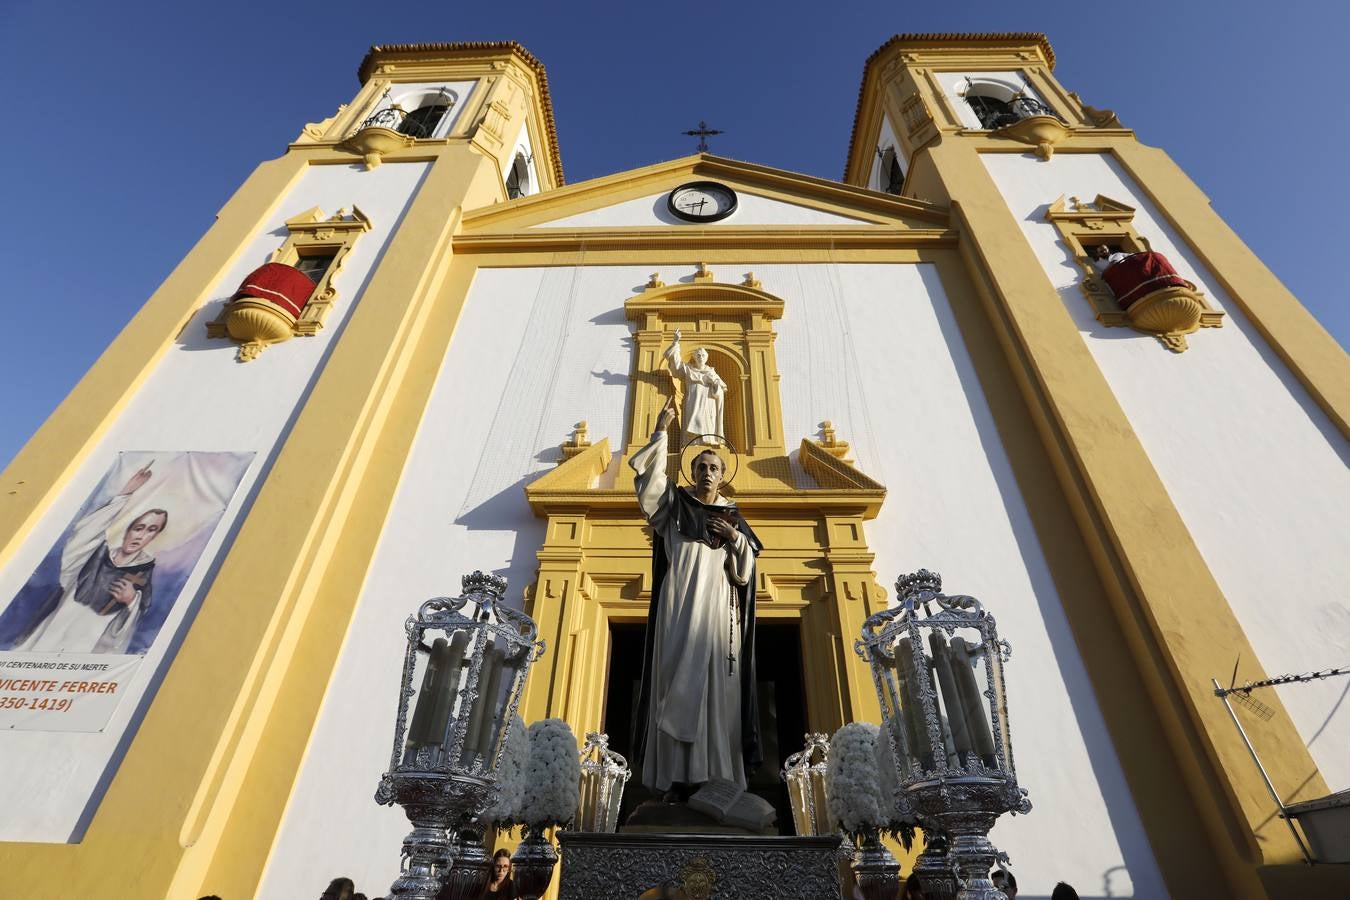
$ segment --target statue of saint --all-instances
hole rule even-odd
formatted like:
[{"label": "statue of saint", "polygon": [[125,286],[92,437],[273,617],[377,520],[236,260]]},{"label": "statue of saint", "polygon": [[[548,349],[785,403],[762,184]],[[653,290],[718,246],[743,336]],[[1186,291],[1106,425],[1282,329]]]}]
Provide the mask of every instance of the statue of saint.
[{"label": "statue of saint", "polygon": [[[690,363],[683,362],[680,344],[682,330],[676,329],[672,345],[663,353],[672,377],[684,383],[683,430],[692,437],[724,435],[724,409],[727,386],[715,370],[707,364],[708,355],[704,347],[697,348]],[[719,441],[715,438],[703,437],[697,442],[716,445]]]},{"label": "statue of saint", "polygon": [[755,690],[755,568],[762,545],[736,508],[718,493],[726,473],[726,462],[716,449],[704,449],[691,462],[692,492],[670,482],[667,476],[667,430],[676,417],[673,399],[663,410],[650,442],[631,457],[638,502],[652,529],[653,571],[652,594],[644,642],[644,663],[637,714],[634,723],[634,760],[640,760],[643,785],[664,792],[667,801],[684,800],[700,784],[718,777],[745,789],[747,777],[762,761]]}]

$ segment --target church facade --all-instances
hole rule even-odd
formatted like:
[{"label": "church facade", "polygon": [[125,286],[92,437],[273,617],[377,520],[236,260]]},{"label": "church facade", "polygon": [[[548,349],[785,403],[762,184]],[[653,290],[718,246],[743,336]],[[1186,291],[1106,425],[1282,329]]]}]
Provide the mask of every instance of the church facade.
[{"label": "church facade", "polygon": [[[526,722],[555,715],[624,749],[651,585],[649,540],[627,462],[681,389],[664,356],[677,330],[726,384],[717,413],[734,458],[730,493],[764,545],[757,571],[761,703],[769,711],[765,792],[803,734],[881,715],[869,672],[852,650],[865,618],[888,605],[896,576],[925,566],[987,605],[1015,650],[1007,669],[1012,746],[1033,812],[1003,819],[992,834],[1029,897],[1067,880],[1084,896],[1308,897],[1345,887],[1337,868],[1308,866],[1215,686],[1342,664],[1350,655],[1350,557],[1342,547],[1350,500],[1350,363],[1338,345],[1237,237],[1169,157],[1060,82],[1043,34],[896,35],[867,60],[843,178],[834,182],[704,153],[567,186],[544,67],[513,43],[374,46],[361,64],[355,98],[253,171],[212,226],[3,474],[0,546],[0,895],[299,898],[346,874],[373,895],[394,879],[406,819],[371,799],[389,755],[406,615],[477,568],[502,574],[548,644],[521,701]],[[1285,805],[1350,787],[1350,714],[1340,709],[1345,683],[1329,680],[1258,694],[1265,711],[1235,710]]]}]

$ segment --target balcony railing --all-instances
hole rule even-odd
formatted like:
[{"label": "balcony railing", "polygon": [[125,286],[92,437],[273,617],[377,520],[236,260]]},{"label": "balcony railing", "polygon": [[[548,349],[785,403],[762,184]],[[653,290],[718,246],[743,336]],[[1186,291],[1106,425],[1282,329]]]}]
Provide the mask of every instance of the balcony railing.
[{"label": "balcony railing", "polygon": [[360,123],[352,134],[356,134],[369,128],[385,128],[418,139],[430,137],[435,123],[425,123],[412,114],[396,106],[390,106],[378,111]]},{"label": "balcony railing", "polygon": [[1007,102],[990,97],[976,95],[968,97],[967,101],[975,112],[983,128],[993,130],[1008,126],[1024,119],[1039,116],[1047,116],[1058,118],[1054,112],[1038,99],[1025,95],[1017,95]]}]

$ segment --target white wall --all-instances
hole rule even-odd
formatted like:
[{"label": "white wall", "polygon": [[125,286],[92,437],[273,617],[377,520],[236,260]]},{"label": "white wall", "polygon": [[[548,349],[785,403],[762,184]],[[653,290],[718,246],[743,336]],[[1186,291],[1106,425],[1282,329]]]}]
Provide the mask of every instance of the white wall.
[{"label": "white wall", "polygon": [[[176,631],[194,612],[208,586],[214,558],[232,536],[241,510],[246,508],[278,445],[384,249],[427,169],[427,164],[388,164],[368,173],[359,166],[310,167],[248,242],[245,250],[209,292],[206,307],[196,314],[127,407],[0,574],[0,604],[8,602],[63,531],[120,450],[169,450],[254,451],[257,455],[192,576],[134,678],[129,692],[102,733],[0,732],[0,840],[50,842],[78,840],[113,774],[138,719],[138,696],[150,698],[169,661]],[[234,342],[206,338],[205,325],[249,272],[266,261],[287,236],[284,220],[317,205],[327,212],[358,204],[374,224],[357,242],[333,283],[340,294],[324,329],[314,338],[298,338],[272,347],[251,363],[236,363]]]},{"label": "white wall", "polygon": [[[737,190],[738,208],[733,214],[717,222],[697,225],[704,227],[797,224],[809,225],[850,224],[869,224],[866,220],[835,214]],[[543,223],[534,227],[544,228],[549,227],[569,228],[665,225],[691,225],[668,212],[667,191]]]},{"label": "white wall", "polygon": [[[718,281],[736,283],[749,268],[787,305],[777,344],[786,435],[791,443],[816,434],[827,417],[854,446],[861,467],[890,488],[882,514],[866,528],[882,583],[925,565],[944,574],[951,589],[985,598],[1015,649],[1009,671],[1012,725],[1019,771],[1036,807],[1030,818],[1003,822],[994,838],[1014,859],[1024,894],[1046,894],[1061,877],[1089,890],[1111,869],[1116,897],[1128,893],[1131,874],[1139,896],[1164,897],[1161,882],[1010,467],[936,274],[928,265],[713,265]],[[589,422],[591,437],[621,449],[631,357],[622,305],[656,269],[668,283],[690,279],[694,268],[653,265],[492,269],[477,274],[405,472],[264,876],[260,897],[289,900],[346,873],[371,895],[384,891],[396,874],[400,841],[410,828],[399,810],[376,808],[370,797],[388,762],[405,617],[429,596],[458,592],[460,575],[479,568],[507,575],[515,603],[534,576],[543,531],[525,503],[522,484],[557,460],[557,448],[580,418]]]},{"label": "white wall", "polygon": [[[1350,657],[1350,559],[1345,538],[1350,519],[1350,445],[1114,158],[1090,154],[1060,154],[1045,162],[1029,154],[986,154],[984,162],[1071,314],[1269,675],[1343,665]],[[1123,327],[1107,329],[1097,324],[1077,285],[1080,274],[1052,225],[1042,220],[1047,205],[1063,194],[1091,200],[1099,193],[1137,208],[1134,228],[1226,314],[1222,327],[1191,334],[1189,351],[1171,354],[1154,339]],[[1343,702],[1350,689],[1347,679],[1281,688],[1280,693],[1322,773],[1334,791],[1350,787],[1350,713]],[[1213,675],[1226,683],[1232,668]]]}]

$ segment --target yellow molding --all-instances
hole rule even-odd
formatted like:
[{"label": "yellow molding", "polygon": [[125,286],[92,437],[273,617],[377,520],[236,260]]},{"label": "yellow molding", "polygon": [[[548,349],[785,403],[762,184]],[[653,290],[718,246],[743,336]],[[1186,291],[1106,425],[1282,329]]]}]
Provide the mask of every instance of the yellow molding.
[{"label": "yellow molding", "polygon": [[919,228],[948,226],[948,210],[936,204],[875,192],[801,174],[704,154],[698,154],[591,180],[466,214],[465,231],[471,234],[482,230],[503,231],[522,229],[672,188],[692,177],[723,180],[736,189],[824,211],[881,224],[901,224]]},{"label": "yellow molding", "polygon": [[462,234],[455,238],[456,253],[564,252],[584,250],[588,253],[608,251],[649,251],[647,256],[633,256],[638,264],[666,251],[681,251],[685,260],[693,253],[706,250],[709,263],[718,251],[740,251],[733,261],[771,260],[793,250],[792,260],[800,259],[799,250],[903,250],[933,245],[956,246],[957,232],[946,230],[879,229],[874,226],[778,226],[685,228],[681,226],[578,229],[534,229],[522,232]]},{"label": "yellow molding", "polygon": [[1344,435],[1350,437],[1350,356],[1313,316],[1218,215],[1207,198],[1164,151],[1129,140],[1113,145],[1114,154],[1133,180],[1207,268],[1207,275],[1215,279],[1232,301],[1236,303],[1264,339]]},{"label": "yellow molding", "polygon": [[[1237,652],[1248,660],[1257,658],[1101,373],[988,174],[971,148],[952,146],[938,160],[938,171],[954,195],[966,240],[960,245],[974,279],[988,287],[982,294],[1044,438],[1115,606],[1123,634],[1138,657],[1139,667],[1173,743],[1174,758],[1189,774],[1194,800],[1206,818],[1209,844],[1224,866],[1233,896],[1257,896],[1254,862],[1291,861],[1297,853],[1287,833],[1269,815],[1269,800],[1250,779],[1250,757],[1205,684]],[[1283,707],[1256,742],[1284,794],[1314,795],[1325,786]],[[1205,633],[1204,642],[1189,641],[1186,635]]]},{"label": "yellow molding", "polygon": [[303,158],[287,156],[261,164],[219,212],[215,223],[178,264],[0,476],[0,566],[8,562],[27,533],[113,423],[208,296],[217,281],[247,247],[249,239],[285,197],[306,166]]}]

